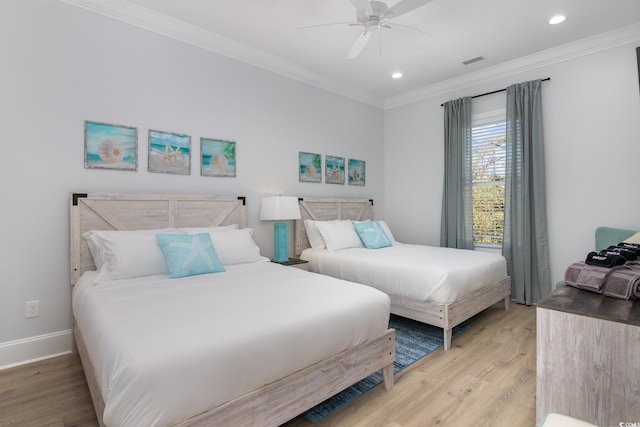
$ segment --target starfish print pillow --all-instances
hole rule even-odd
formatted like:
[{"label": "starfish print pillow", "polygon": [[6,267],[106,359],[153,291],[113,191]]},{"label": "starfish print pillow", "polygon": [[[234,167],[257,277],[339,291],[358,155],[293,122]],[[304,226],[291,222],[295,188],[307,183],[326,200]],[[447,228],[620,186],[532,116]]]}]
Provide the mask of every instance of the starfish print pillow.
[{"label": "starfish print pillow", "polygon": [[177,234],[156,234],[156,238],[166,260],[169,271],[169,278],[177,278],[195,275],[222,272],[226,271],[218,258],[210,237],[209,232],[189,235]]}]

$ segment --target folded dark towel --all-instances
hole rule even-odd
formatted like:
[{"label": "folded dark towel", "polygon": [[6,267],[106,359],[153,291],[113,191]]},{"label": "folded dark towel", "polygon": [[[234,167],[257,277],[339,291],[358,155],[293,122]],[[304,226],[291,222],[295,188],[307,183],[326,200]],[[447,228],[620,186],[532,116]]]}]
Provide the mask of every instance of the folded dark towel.
[{"label": "folded dark towel", "polygon": [[628,250],[635,251],[636,255],[640,256],[640,244],[623,242],[619,242],[617,246]]},{"label": "folded dark towel", "polygon": [[585,263],[589,265],[599,266],[609,268],[624,264],[627,260],[622,256],[615,253],[608,254],[604,254],[596,252],[590,252],[587,256]]},{"label": "folded dark towel", "polygon": [[630,250],[623,247],[617,246],[610,246],[603,252],[610,253],[616,253],[622,256],[628,261],[633,261],[637,259],[637,254],[635,250]]}]

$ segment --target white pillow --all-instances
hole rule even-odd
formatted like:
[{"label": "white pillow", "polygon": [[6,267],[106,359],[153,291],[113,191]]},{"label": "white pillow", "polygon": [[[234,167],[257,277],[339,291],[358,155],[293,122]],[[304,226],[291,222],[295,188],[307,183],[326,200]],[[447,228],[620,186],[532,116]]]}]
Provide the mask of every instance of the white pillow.
[{"label": "white pillow", "polygon": [[104,263],[102,254],[102,250],[100,242],[90,237],[97,231],[91,230],[84,233],[83,236],[86,241],[93,260],[96,267],[96,271],[100,271]]},{"label": "white pillow", "polygon": [[102,231],[89,231],[83,234],[87,242],[98,272],[96,281],[116,280],[156,274],[168,274],[168,268],[162,252],[156,240],[156,233],[172,233],[176,230],[168,228],[156,230]]},{"label": "white pillow", "polygon": [[640,232],[637,233],[624,240],[625,243],[629,243],[640,244]]},{"label": "white pillow", "polygon": [[[326,249],[326,245],[323,237],[319,231],[316,225],[319,221],[309,220],[304,220],[304,224],[307,235],[310,245],[314,249]],[[332,220],[328,221],[321,221],[324,222],[331,222],[342,221],[340,220]],[[354,223],[366,222],[371,220],[366,220],[364,221],[354,221]]]},{"label": "white pillow", "polygon": [[390,240],[392,244],[397,242],[395,239],[388,226],[385,222],[384,220],[379,220],[378,222]]},{"label": "white pillow", "polygon": [[230,225],[210,227],[190,227],[180,228],[176,229],[177,232],[182,233],[189,234],[193,234],[213,232],[217,232],[235,230],[239,228],[238,224],[230,224]]},{"label": "white pillow", "polygon": [[310,220],[304,220],[304,224],[308,239],[310,244],[313,249],[325,249],[326,247],[325,242],[316,225],[318,221]]},{"label": "white pillow", "polygon": [[223,265],[227,265],[268,261],[269,259],[260,255],[260,251],[252,237],[253,230],[250,228],[243,228],[243,229],[224,231],[226,232],[211,232],[209,233],[218,258]]},{"label": "white pillow", "polygon": [[336,220],[338,221],[317,222],[316,225],[325,242],[326,246],[329,251],[336,251],[341,249],[363,247],[362,241],[357,234],[350,220]]}]

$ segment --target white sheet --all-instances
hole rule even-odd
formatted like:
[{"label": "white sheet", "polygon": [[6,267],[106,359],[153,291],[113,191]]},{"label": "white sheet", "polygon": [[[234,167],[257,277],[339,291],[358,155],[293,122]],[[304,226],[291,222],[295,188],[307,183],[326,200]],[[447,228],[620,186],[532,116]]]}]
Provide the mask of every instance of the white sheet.
[{"label": "white sheet", "polygon": [[227,272],[171,280],[161,275],[93,284],[94,272],[85,273],[73,289],[73,311],[95,369],[105,402],[104,421],[107,426],[145,426],[170,425],[207,410],[383,333],[388,327],[390,301],[388,296],[371,288],[267,262],[226,267]]},{"label": "white sheet", "polygon": [[354,248],[335,251],[307,249],[301,254],[301,258],[309,261],[310,271],[372,286],[392,296],[400,296],[419,301],[440,304],[452,303],[462,296],[507,277],[506,268],[506,261],[503,256],[487,252],[396,243],[390,247],[378,249]]}]

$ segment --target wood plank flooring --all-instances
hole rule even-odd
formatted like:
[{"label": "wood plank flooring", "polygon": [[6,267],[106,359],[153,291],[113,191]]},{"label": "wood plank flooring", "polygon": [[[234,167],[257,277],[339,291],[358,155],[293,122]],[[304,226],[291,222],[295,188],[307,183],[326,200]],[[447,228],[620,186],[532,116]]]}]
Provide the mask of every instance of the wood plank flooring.
[{"label": "wood plank flooring", "polygon": [[[318,423],[310,423],[298,417],[284,427],[358,427],[497,426],[535,426],[535,396],[536,386],[535,363],[535,308],[512,304],[509,311],[504,312],[503,303],[498,303],[466,322],[470,329],[452,341],[452,349],[445,353],[442,349],[437,350],[395,376],[395,388],[386,392],[382,386],[377,387]],[[80,362],[76,355],[68,355],[11,369],[0,371],[0,426],[52,426],[81,427],[98,426]]]}]

